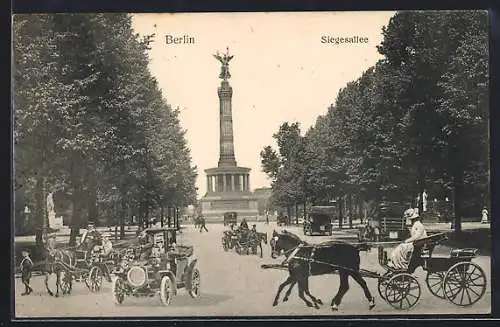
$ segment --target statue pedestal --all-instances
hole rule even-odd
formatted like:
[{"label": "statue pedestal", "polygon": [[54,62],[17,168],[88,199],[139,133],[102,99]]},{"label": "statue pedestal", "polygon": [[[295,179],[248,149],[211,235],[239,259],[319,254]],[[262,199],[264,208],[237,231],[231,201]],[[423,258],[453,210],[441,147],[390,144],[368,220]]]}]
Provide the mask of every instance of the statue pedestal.
[{"label": "statue pedestal", "polygon": [[56,217],[56,215],[54,211],[52,211],[48,213],[48,217],[49,227],[56,229],[59,229],[63,227],[63,218],[62,216],[58,217]]}]

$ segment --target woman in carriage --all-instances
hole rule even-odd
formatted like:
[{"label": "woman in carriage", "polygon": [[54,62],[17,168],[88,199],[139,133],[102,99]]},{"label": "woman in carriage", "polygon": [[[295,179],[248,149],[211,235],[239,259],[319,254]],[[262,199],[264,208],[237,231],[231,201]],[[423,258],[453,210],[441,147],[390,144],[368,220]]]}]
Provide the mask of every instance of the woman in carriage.
[{"label": "woman in carriage", "polygon": [[411,236],[405,242],[400,244],[393,250],[388,266],[395,269],[400,270],[404,270],[408,268],[409,262],[414,249],[413,242],[420,239],[427,237],[427,234],[424,226],[421,221],[418,211],[414,209],[409,209],[404,212],[406,218],[412,221]]}]

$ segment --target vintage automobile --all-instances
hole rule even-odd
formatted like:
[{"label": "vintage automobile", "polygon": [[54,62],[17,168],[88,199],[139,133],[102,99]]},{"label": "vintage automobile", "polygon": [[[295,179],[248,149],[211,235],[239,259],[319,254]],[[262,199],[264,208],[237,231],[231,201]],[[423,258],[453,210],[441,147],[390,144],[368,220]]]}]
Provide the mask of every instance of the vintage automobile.
[{"label": "vintage automobile", "polygon": [[304,235],[311,235],[311,236],[315,234],[332,235],[332,220],[334,213],[335,207],[331,206],[312,206],[309,211],[307,218],[304,220],[303,229]]},{"label": "vintage automobile", "polygon": [[237,223],[237,213],[235,212],[225,212],[224,215],[224,220],[223,222],[224,226],[230,225],[232,224],[236,225]]},{"label": "vintage automobile", "polygon": [[369,218],[364,226],[359,229],[358,234],[358,241],[362,242],[365,241],[401,241],[409,237],[410,233],[409,228],[409,223],[404,216],[404,211],[410,207],[410,203],[382,201],[378,206],[378,211],[374,216]]},{"label": "vintage automobile", "polygon": [[175,243],[176,237],[176,228],[149,228],[141,232],[139,245],[134,249],[130,248],[122,258],[120,266],[115,270],[112,291],[115,303],[122,304],[126,296],[145,297],[152,297],[159,293],[162,304],[168,306],[179,289],[184,288],[192,298],[197,298],[200,294],[200,273],[197,267],[197,259],[193,258],[193,246],[179,246]]}]

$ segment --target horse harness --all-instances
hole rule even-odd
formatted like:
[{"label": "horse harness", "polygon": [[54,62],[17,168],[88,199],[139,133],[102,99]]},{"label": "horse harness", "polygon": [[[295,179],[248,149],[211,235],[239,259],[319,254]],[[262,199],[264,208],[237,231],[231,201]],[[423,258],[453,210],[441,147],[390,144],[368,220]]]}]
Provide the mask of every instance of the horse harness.
[{"label": "horse harness", "polygon": [[[319,246],[315,245],[311,245],[302,243],[296,247],[291,249],[285,252],[285,256],[288,252],[292,252],[282,263],[282,265],[286,265],[290,260],[294,259],[308,262],[308,274],[311,275],[311,263],[317,263],[317,264],[330,266],[330,267],[339,269],[340,268],[351,271],[355,272],[355,270],[353,269],[341,266],[318,260],[314,258],[315,252]],[[305,246],[312,247],[311,251],[308,257],[302,256],[297,256],[297,254],[301,248]]]}]

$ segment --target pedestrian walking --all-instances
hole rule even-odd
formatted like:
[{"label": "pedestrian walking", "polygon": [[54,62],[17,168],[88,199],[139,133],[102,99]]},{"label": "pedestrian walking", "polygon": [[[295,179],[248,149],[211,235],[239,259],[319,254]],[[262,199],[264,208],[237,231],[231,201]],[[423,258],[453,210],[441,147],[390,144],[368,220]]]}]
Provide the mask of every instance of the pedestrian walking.
[{"label": "pedestrian walking", "polygon": [[208,230],[206,226],[206,222],[204,217],[202,216],[199,217],[200,232],[201,234],[204,228],[207,233],[208,231]]},{"label": "pedestrian walking", "polygon": [[23,250],[22,253],[23,258],[20,265],[20,269],[22,274],[22,283],[24,284],[25,288],[25,292],[20,295],[28,295],[33,292],[33,290],[30,285],[30,281],[32,273],[33,267],[33,263],[27,250]]},{"label": "pedestrian walking", "polygon": [[266,224],[269,225],[269,213],[270,212],[266,211]]}]

